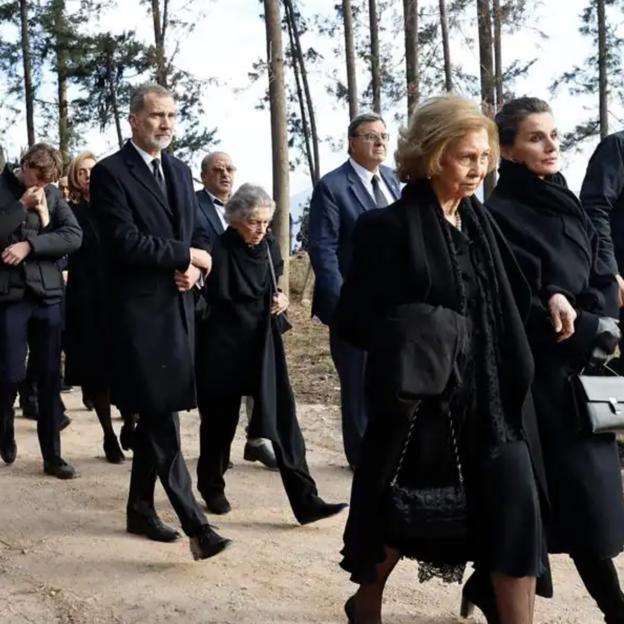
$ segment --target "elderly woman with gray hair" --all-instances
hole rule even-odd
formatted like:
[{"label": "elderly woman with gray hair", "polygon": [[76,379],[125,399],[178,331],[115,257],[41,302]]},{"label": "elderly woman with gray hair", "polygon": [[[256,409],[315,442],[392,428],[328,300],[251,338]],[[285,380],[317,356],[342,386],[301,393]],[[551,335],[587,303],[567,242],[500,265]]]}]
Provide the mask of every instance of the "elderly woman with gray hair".
[{"label": "elderly woman with gray hair", "polygon": [[276,278],[281,275],[283,264],[277,240],[267,231],[275,209],[275,203],[262,188],[244,183],[224,207],[229,227],[215,242],[213,253],[213,268],[204,287],[208,306],[204,318],[198,325],[196,372],[199,408],[202,415],[198,469],[198,488],[210,512],[218,514],[229,513],[231,506],[225,495],[224,475],[229,463],[230,448],[238,421],[242,395],[254,398],[254,410],[248,435],[272,440],[283,483],[296,519],[305,524],[336,514],[347,505],[326,503],[319,497],[305,460],[305,444],[297,421],[294,397],[289,382],[281,334],[289,326],[283,315],[288,306],[288,298],[277,289]]}]

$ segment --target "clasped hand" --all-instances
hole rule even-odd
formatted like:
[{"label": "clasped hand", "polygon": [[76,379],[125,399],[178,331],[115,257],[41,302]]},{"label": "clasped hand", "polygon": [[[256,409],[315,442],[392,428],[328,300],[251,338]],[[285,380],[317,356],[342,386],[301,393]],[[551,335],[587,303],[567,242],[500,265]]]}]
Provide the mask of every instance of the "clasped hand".
[{"label": "clasped hand", "polygon": [[32,250],[30,243],[26,241],[14,243],[7,247],[2,251],[1,258],[4,263],[8,265],[15,266],[22,262],[29,254]]},{"label": "clasped hand", "polygon": [[548,303],[548,308],[551,322],[555,331],[558,335],[557,341],[560,342],[572,336],[575,330],[574,323],[577,317],[576,311],[564,295],[558,293],[552,295]]},{"label": "clasped hand", "polygon": [[289,305],[289,301],[287,296],[283,292],[279,292],[273,295],[271,310],[271,314],[280,314],[286,311]]},{"label": "clasped hand", "polygon": [[184,272],[180,271],[175,271],[174,277],[177,289],[181,292],[185,292],[191,289],[196,283],[200,279],[201,275],[207,276],[212,268],[212,259],[210,254],[204,250],[191,247],[190,252],[191,261],[188,267]]}]

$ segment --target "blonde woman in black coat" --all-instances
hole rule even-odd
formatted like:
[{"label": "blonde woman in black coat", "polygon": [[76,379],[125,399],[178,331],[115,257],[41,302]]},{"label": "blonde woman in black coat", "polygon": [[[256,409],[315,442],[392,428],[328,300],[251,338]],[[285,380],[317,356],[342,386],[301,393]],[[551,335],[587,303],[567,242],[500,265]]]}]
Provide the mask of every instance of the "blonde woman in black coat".
[{"label": "blonde woman in black coat", "polygon": [[[402,131],[396,156],[400,180],[407,182],[400,199],[388,207],[363,213],[355,227],[353,264],[341,291],[335,322],[342,338],[368,352],[366,390],[371,416],[353,481],[350,512],[344,536],[342,566],[360,587],[344,606],[350,624],[380,624],[384,585],[401,556],[418,559],[421,581],[436,576],[448,582],[461,581],[466,561],[474,561],[483,578],[492,582],[497,600],[490,600],[473,581],[464,595],[463,615],[470,614],[469,603],[477,603],[492,623],[531,624],[536,578],[548,576],[541,517],[544,483],[536,426],[529,395],[534,366],[514,292],[529,305],[529,293],[510,252],[488,214],[474,194],[498,158],[496,127],[472,102],[454,95],[427,100],[413,112],[408,129]],[[450,421],[454,423],[464,477],[468,511],[467,538],[398,539],[388,531],[383,501],[395,473],[418,402],[414,432],[405,457],[405,482],[416,488],[439,487],[457,482],[457,468],[451,442]]]},{"label": "blonde woman in black coat", "polygon": [[499,183],[486,204],[511,245],[531,287],[533,305],[527,328],[536,366],[533,390],[551,502],[551,511],[548,534],[550,552],[570,554],[586,587],[610,624],[624,623],[624,600],[612,558],[622,551],[624,540],[624,502],[616,444],[613,434],[594,435],[582,433],[574,406],[570,378],[581,371],[598,352],[595,347],[607,352],[617,345],[618,289],[613,271],[603,262],[597,234],[577,198],[568,188],[560,170],[557,128],[549,104],[536,98],[520,98],[507,103],[497,115],[502,155]]}]

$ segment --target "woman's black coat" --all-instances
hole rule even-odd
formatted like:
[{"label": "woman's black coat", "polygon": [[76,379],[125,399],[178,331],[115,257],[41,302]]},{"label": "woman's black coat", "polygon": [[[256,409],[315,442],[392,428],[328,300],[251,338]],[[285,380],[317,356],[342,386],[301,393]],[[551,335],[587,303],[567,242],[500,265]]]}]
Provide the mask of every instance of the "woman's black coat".
[{"label": "woman's black coat", "polygon": [[[586,364],[593,346],[599,317],[606,316],[618,317],[617,288],[614,277],[600,259],[597,235],[578,201],[567,188],[562,176],[541,181],[522,165],[503,161],[499,183],[488,200],[487,205],[511,246],[532,290],[532,308],[527,328],[536,366],[533,390],[551,502],[550,550],[600,558],[611,557],[621,551],[624,540],[624,503],[618,456],[613,434],[591,436],[580,434],[578,416],[574,407],[569,379]],[[547,314],[548,299],[555,293],[564,293],[575,306],[578,315],[573,336],[559,344]]]},{"label": "woman's black coat", "polygon": [[[371,412],[364,442],[362,458],[356,469],[352,488],[350,513],[345,532],[342,566],[352,573],[351,579],[360,583],[375,580],[374,564],[383,560],[383,527],[380,512],[381,499],[392,477],[407,433],[409,413],[383,395],[385,385],[371,378],[379,368],[375,364],[375,345],[384,341],[379,334],[386,321],[405,305],[423,303],[458,312],[457,288],[445,243],[440,234],[437,200],[427,183],[406,186],[399,201],[384,209],[371,211],[360,216],[354,232],[354,254],[352,268],[343,286],[334,321],[336,329],[344,339],[369,352],[367,372],[367,389]],[[485,220],[492,247],[504,312],[505,340],[501,347],[504,366],[500,372],[503,384],[507,389],[508,416],[514,427],[528,442],[536,475],[545,493],[545,483],[536,429],[529,391],[533,373],[533,363],[516,298],[527,312],[530,301],[527,287],[509,249],[485,210],[471,197],[471,202]],[[423,432],[417,436],[430,442],[432,438]],[[415,373],[425,377],[431,373],[428,369]],[[427,449],[422,446],[417,453],[426,453]]]},{"label": "woman's black coat", "polygon": [[83,232],[82,246],[68,257],[68,278],[66,290],[66,317],[64,338],[65,362],[65,382],[71,385],[95,385],[99,387],[107,387],[110,381],[110,351],[107,308],[108,302],[106,293],[104,261],[100,236],[89,203],[84,199],[78,203],[69,203]]}]

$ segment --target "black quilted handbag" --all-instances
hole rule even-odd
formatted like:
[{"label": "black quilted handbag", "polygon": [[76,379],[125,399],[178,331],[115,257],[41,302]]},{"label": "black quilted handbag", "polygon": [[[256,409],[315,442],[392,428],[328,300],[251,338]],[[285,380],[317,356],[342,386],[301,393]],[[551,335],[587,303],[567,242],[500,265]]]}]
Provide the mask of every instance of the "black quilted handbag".
[{"label": "black quilted handbag", "polygon": [[453,419],[449,410],[450,442],[457,468],[457,483],[449,486],[426,488],[416,488],[399,485],[399,477],[413,432],[420,405],[420,401],[412,415],[408,434],[394,475],[382,504],[382,516],[385,535],[392,542],[401,542],[423,539],[461,539],[467,537],[467,508],[463,476]]}]

